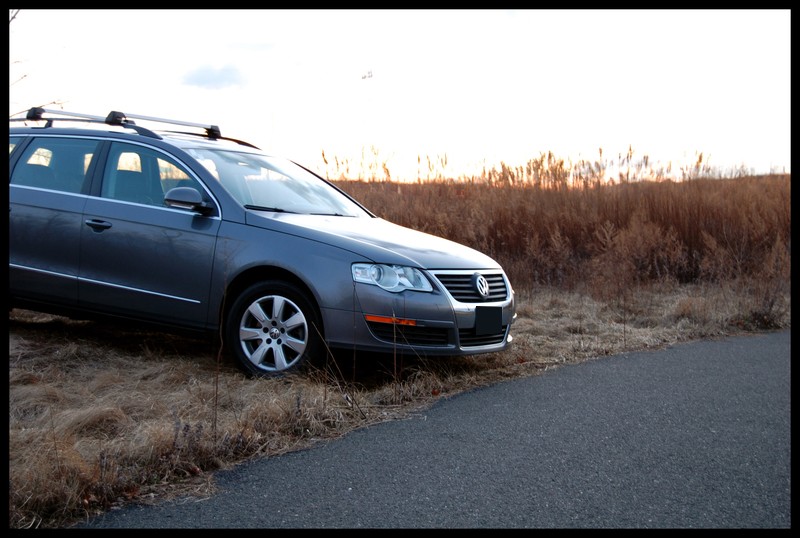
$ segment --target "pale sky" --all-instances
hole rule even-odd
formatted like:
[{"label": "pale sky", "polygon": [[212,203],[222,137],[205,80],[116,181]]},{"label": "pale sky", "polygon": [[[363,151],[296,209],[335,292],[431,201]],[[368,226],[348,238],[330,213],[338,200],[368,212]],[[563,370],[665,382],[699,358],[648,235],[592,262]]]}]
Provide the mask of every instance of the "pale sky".
[{"label": "pale sky", "polygon": [[321,154],[359,165],[362,151],[387,165],[395,179],[415,179],[418,159],[447,157],[446,177],[478,174],[481,166],[521,165],[547,151],[564,160],[598,160],[600,147],[606,159],[623,154],[632,146],[635,159],[646,155],[655,162],[694,162],[701,151],[710,167],[722,170],[745,168],[755,173],[790,172],[791,132],[791,11],[782,10],[25,10],[10,25],[10,115],[38,106],[101,116],[113,111],[219,125],[223,135],[238,138],[322,172]]}]

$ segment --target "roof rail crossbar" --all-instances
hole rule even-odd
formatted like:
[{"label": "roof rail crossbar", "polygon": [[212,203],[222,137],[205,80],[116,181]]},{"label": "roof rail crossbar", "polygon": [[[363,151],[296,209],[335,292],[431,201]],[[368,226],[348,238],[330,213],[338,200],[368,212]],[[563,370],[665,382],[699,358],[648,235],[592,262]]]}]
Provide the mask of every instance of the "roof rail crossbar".
[{"label": "roof rail crossbar", "polygon": [[37,121],[48,120],[42,116],[45,113],[87,119],[95,121],[105,121],[105,118],[99,116],[80,113],[66,112],[68,111],[47,109],[38,107],[34,107],[28,110],[26,117],[27,120]]},{"label": "roof rail crossbar", "polygon": [[[77,121],[91,123],[105,123],[104,118],[85,114],[66,112],[67,111],[46,109],[41,107],[32,107],[27,112],[25,117],[21,118],[10,118],[9,122],[42,121],[46,122],[45,128],[52,127],[53,121],[57,119],[65,121]],[[70,116],[63,118],[43,117],[45,113],[57,115]]]},{"label": "roof rail crossbar", "polygon": [[215,125],[209,125],[184,121],[167,119],[142,115],[126,114],[119,112],[112,111],[109,115],[109,119],[113,115],[120,115],[124,118],[131,118],[156,122],[193,127],[204,129],[210,138],[221,138],[221,133],[219,127]]}]

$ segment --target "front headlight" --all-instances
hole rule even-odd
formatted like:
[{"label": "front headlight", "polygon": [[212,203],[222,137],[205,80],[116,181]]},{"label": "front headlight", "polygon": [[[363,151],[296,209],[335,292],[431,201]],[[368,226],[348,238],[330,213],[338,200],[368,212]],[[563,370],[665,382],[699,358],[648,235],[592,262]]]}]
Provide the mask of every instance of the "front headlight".
[{"label": "front headlight", "polygon": [[352,273],[354,281],[378,286],[390,292],[400,292],[407,290],[431,292],[433,287],[421,271],[412,267],[395,265],[377,264],[357,263],[352,265]]}]

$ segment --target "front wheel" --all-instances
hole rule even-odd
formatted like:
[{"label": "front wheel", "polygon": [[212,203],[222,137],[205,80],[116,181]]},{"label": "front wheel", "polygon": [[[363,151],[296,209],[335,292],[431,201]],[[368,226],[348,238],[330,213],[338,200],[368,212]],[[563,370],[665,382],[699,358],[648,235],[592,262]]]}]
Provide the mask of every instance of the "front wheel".
[{"label": "front wheel", "polygon": [[320,350],[322,341],[320,335],[322,331],[315,309],[304,293],[291,284],[280,281],[265,281],[250,286],[235,300],[225,319],[225,336],[226,344],[239,368],[249,375],[255,377],[275,376],[297,370]]}]

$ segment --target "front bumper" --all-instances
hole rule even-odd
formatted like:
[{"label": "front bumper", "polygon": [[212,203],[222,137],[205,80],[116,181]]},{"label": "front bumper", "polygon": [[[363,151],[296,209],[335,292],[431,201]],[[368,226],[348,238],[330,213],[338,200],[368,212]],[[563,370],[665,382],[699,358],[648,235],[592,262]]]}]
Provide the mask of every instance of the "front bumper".
[{"label": "front bumper", "polygon": [[508,348],[511,341],[510,332],[515,316],[514,293],[505,275],[500,271],[481,271],[491,285],[487,299],[482,299],[469,283],[476,271],[432,271],[435,290],[431,293],[409,292],[391,294],[375,286],[360,284],[353,286],[353,311],[329,310],[323,312],[327,341],[332,347],[347,348],[379,352],[402,351],[414,351],[430,355],[468,355],[500,351]]}]

